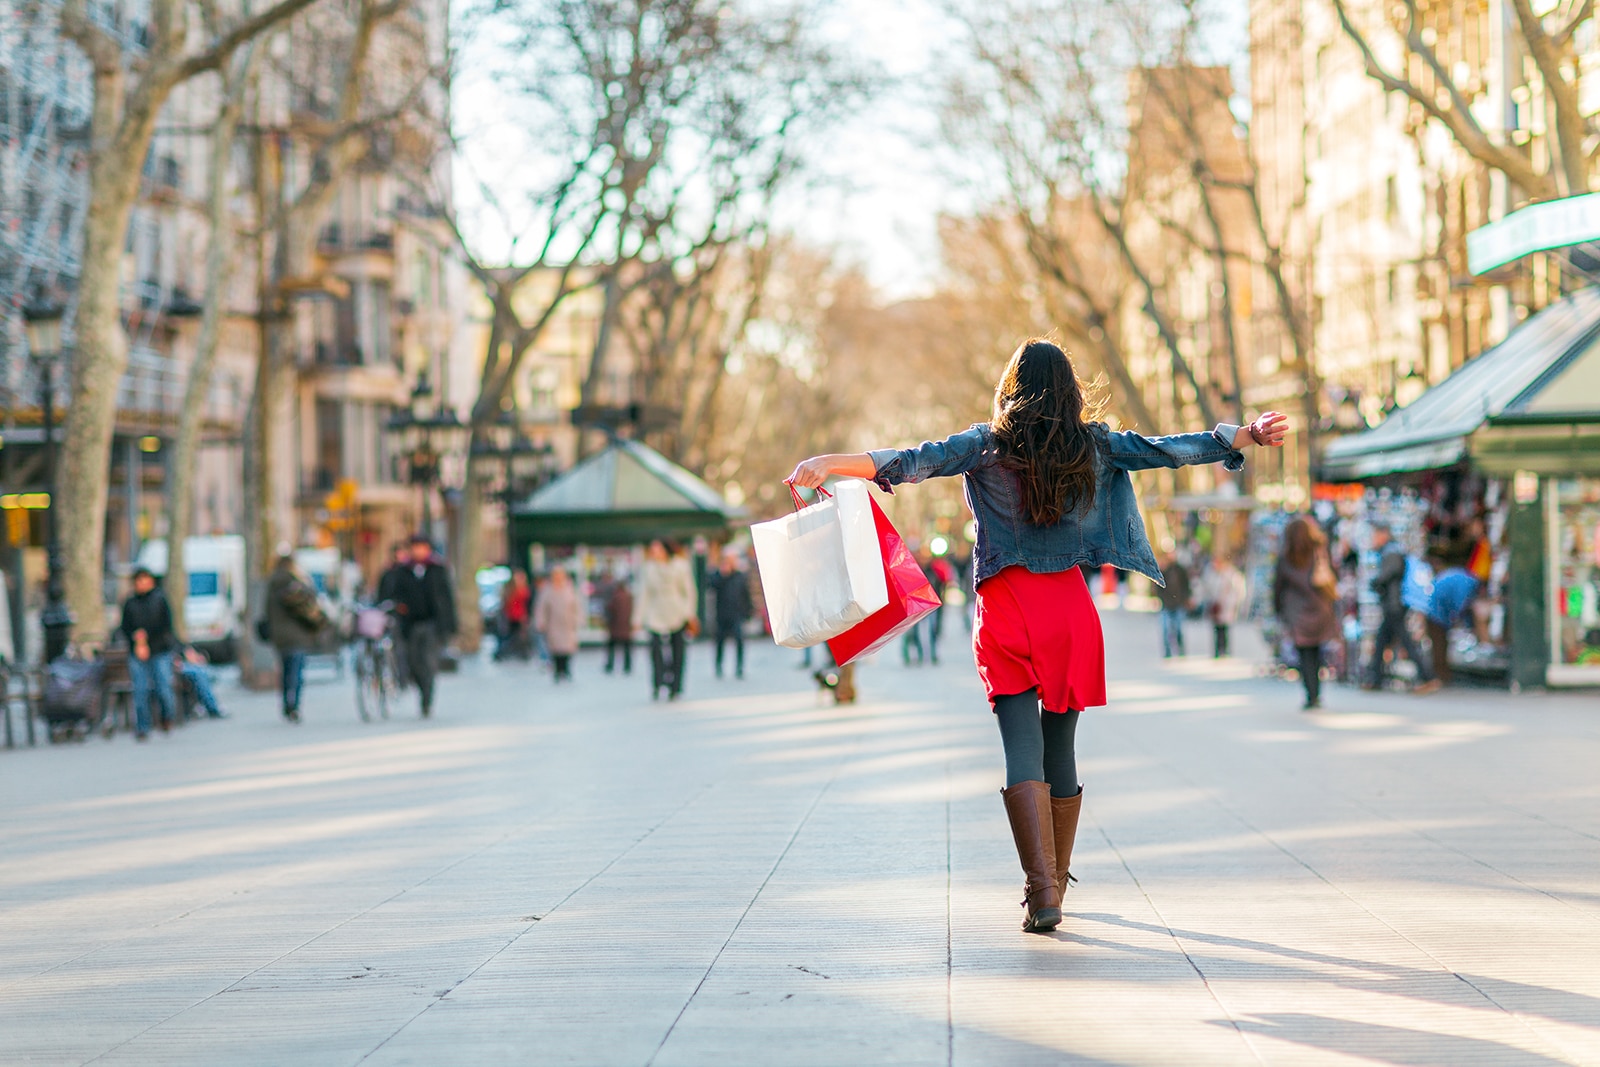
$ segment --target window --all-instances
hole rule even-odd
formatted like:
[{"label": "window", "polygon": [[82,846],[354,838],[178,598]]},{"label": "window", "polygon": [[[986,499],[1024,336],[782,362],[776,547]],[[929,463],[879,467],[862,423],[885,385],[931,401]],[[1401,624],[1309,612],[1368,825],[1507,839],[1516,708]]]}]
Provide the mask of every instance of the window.
[{"label": "window", "polygon": [[313,472],[314,483],[312,489],[319,491],[331,490],[343,472],[342,421],[342,404],[338,399],[317,398],[315,408],[316,436],[316,466]]},{"label": "window", "polygon": [[188,596],[192,598],[218,596],[220,591],[220,580],[217,572],[191,572],[188,577]]}]

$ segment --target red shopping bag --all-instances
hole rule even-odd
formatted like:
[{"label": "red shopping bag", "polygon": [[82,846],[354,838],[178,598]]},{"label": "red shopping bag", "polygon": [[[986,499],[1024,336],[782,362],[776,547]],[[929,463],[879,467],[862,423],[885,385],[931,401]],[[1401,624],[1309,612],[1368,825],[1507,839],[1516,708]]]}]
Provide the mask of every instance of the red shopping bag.
[{"label": "red shopping bag", "polygon": [[841,666],[882,647],[894,638],[903,634],[923,618],[940,607],[941,602],[924,572],[912,556],[901,537],[875,500],[870,500],[883,560],[889,595],[889,604],[827,643],[836,663]]}]

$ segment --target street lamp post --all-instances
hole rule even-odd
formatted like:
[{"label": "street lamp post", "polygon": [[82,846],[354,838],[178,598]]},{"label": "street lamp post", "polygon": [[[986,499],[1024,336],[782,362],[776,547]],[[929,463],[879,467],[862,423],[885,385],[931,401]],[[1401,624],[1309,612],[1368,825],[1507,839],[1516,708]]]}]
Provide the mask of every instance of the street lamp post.
[{"label": "street lamp post", "polygon": [[503,465],[503,487],[497,495],[505,510],[505,547],[507,564],[515,565],[515,537],[512,508],[519,494],[539,488],[548,470],[553,448],[547,441],[535,444],[524,435],[514,412],[509,411],[484,428],[484,432],[471,446],[474,455],[483,459],[500,461]]},{"label": "street lamp post", "polygon": [[442,452],[451,448],[466,428],[452,408],[436,406],[433,389],[425,371],[420,374],[411,395],[409,408],[396,411],[389,421],[387,429],[400,437],[403,452],[407,456],[408,482],[420,487],[422,495],[422,530],[431,536],[432,520],[432,494],[439,484]]},{"label": "street lamp post", "polygon": [[54,428],[54,366],[61,353],[61,327],[64,310],[59,304],[36,304],[23,308],[31,357],[40,369],[42,376],[41,401],[46,458],[46,487],[50,502],[47,519],[47,551],[48,571],[45,606],[40,619],[44,635],[44,662],[50,662],[66,653],[75,619],[65,603],[57,515],[57,470]]}]

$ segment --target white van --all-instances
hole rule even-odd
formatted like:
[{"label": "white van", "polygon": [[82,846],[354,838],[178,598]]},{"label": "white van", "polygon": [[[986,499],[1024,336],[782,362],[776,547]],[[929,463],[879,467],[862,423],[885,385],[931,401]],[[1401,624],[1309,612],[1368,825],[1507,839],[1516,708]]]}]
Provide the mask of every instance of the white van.
[{"label": "white van", "polygon": [[[231,663],[237,656],[237,644],[244,631],[244,614],[247,589],[244,538],[238,535],[186,538],[184,552],[188,578],[184,610],[184,632],[190,642],[217,663]],[[161,578],[165,578],[170,563],[166,539],[153,539],[142,544],[137,563]]]}]

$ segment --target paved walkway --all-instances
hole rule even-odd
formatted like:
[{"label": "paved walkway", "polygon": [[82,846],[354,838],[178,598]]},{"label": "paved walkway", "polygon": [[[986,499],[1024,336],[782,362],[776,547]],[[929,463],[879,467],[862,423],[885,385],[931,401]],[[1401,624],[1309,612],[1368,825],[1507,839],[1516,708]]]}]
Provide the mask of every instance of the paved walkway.
[{"label": "paved walkway", "polygon": [[558,690],[532,668],[482,666],[445,681],[436,720],[360,724],[346,682],[313,686],[302,727],[282,725],[266,698],[236,694],[232,721],[202,722],[142,747],[127,739],[0,753],[0,1064],[1086,1064],[1600,1065],[1600,698],[1463,693],[1423,699],[1332,690],[1324,714],[1302,715],[1293,688],[1236,662],[1160,661],[1152,616],[1109,615],[1113,707],[1085,715],[1080,736],[1086,812],[1065,925],[1052,937],[1020,934],[1019,875],[1002,816],[998,741],[967,658],[916,670],[885,660],[862,671],[862,703],[850,709],[822,705],[787,650],[757,650],[748,681],[714,681],[698,648],[686,701],[651,705],[640,678],[605,678],[585,655],[574,686]]}]

